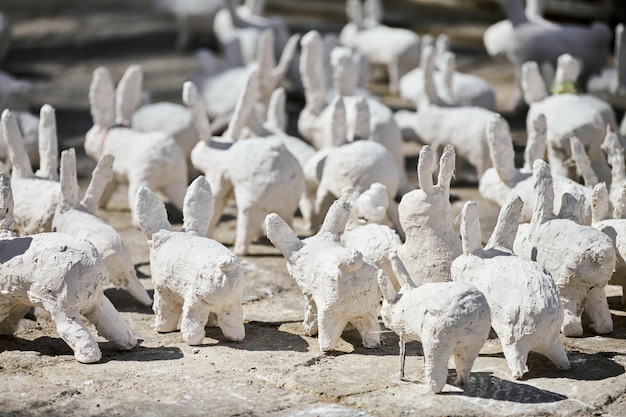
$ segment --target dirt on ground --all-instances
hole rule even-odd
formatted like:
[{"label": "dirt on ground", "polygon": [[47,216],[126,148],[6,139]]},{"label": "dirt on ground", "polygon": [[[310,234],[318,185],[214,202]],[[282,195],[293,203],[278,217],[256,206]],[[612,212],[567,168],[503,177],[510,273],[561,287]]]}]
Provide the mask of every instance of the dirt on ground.
[{"label": "dirt on ground", "polygon": [[[159,334],[152,327],[154,316],[150,307],[142,307],[124,291],[110,288],[105,293],[130,324],[140,340],[138,348],[122,352],[101,338],[103,358],[98,364],[85,365],[77,362],[49,319],[39,309],[22,320],[18,331],[13,337],[0,337],[0,416],[274,416],[462,416],[590,415],[626,416],[626,308],[618,304],[621,288],[608,288],[615,330],[610,335],[595,336],[586,324],[583,338],[562,338],[573,369],[561,372],[540,354],[530,354],[527,372],[519,382],[511,378],[498,339],[489,339],[474,366],[469,386],[454,386],[455,370],[450,366],[448,384],[441,395],[432,394],[425,384],[420,343],[409,343],[405,382],[399,379],[398,336],[381,327],[382,346],[377,349],[364,349],[357,331],[348,328],[334,352],[320,353],[316,338],[305,335],[302,327],[303,303],[301,292],[286,270],[284,257],[264,238],[253,243],[251,255],[241,257],[247,283],[244,306],[246,337],[241,343],[227,342],[218,328],[208,327],[202,346],[186,346],[179,332]],[[3,69],[33,82],[32,111],[47,103],[55,107],[61,149],[76,147],[82,189],[96,163],[85,156],[82,147],[85,133],[91,126],[87,96],[92,70],[106,64],[117,81],[129,64],[142,64],[146,88],[154,101],[181,102],[181,85],[199,69],[193,50],[207,40],[198,38],[189,50],[175,50],[176,22],[172,17],[155,13],[149,0],[46,0],[2,0],[0,7],[13,21],[14,43]],[[481,44],[483,29],[504,17],[494,2],[450,0],[385,1],[385,23],[410,28],[421,34],[449,33],[459,70],[484,76],[497,90],[497,106],[511,124],[517,138],[523,139],[524,116],[512,111],[515,91],[513,71],[506,60],[489,58]],[[268,0],[268,12],[283,15],[293,31],[338,31],[345,22],[344,1],[302,1]],[[124,189],[98,214],[119,231],[132,255],[142,283],[151,290],[148,246],[142,233],[131,225]],[[466,200],[478,201],[483,237],[486,242],[496,221],[497,209],[479,196],[476,182],[461,175],[451,192],[455,217]],[[235,207],[230,204],[213,238],[230,246],[234,241]],[[416,184],[416,157],[419,146],[406,144],[407,172],[412,183]],[[408,104],[388,95],[382,84],[371,85],[396,110]],[[289,110],[293,116],[302,106],[302,96],[290,93]],[[296,219],[295,230],[306,237],[300,217]],[[170,212],[172,220],[180,223],[180,213]]]}]

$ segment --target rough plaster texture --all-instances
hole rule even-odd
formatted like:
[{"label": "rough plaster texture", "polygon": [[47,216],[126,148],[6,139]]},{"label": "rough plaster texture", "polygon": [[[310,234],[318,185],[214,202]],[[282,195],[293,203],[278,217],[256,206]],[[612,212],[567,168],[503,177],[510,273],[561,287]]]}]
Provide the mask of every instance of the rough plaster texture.
[{"label": "rough plaster texture", "polygon": [[533,168],[533,174],[536,203],[531,224],[520,225],[514,244],[514,253],[518,255],[535,261],[549,272],[557,285],[565,313],[564,320],[561,330],[565,336],[581,336],[583,332],[581,318],[583,310],[589,318],[593,330],[598,334],[610,333],[613,329],[613,323],[604,290],[615,269],[616,255],[613,243],[607,235],[592,227],[579,224],[575,219],[579,203],[566,193],[563,198],[567,200],[562,205],[558,216],[553,213],[554,192],[549,165],[540,160],[535,160]]},{"label": "rough plaster texture", "polygon": [[242,133],[249,117],[252,113],[258,92],[258,73],[254,71],[250,73],[237,105],[234,116],[223,136],[217,138],[212,136],[204,108],[197,91],[192,83],[185,83],[183,98],[185,103],[191,109],[196,127],[200,134],[201,139],[193,150],[191,157],[195,168],[204,173],[211,185],[214,196],[215,213],[209,227],[209,235],[217,223],[226,205],[233,194],[238,209],[237,220],[237,235],[234,251],[237,255],[246,254],[252,241],[260,231],[265,216],[272,212],[279,213],[286,221],[291,222],[305,189],[304,175],[299,162],[288,150],[282,139],[278,137],[261,137],[243,138]]},{"label": "rough plaster texture", "polygon": [[398,207],[400,223],[406,237],[404,244],[399,247],[397,251],[400,258],[414,282],[418,285],[428,282],[442,282],[451,280],[450,269],[452,261],[462,253],[461,240],[454,230],[452,224],[451,206],[449,201],[450,191],[450,182],[454,171],[455,157],[454,147],[450,145],[445,147],[440,159],[438,179],[437,184],[433,184],[432,178],[436,162],[434,153],[430,147],[426,145],[420,151],[418,162],[418,177],[420,189],[413,190],[402,197]]},{"label": "rough plaster texture", "polygon": [[86,133],[84,147],[87,154],[93,159],[97,160],[104,155],[110,154],[115,158],[113,166],[114,176],[109,186],[109,191],[102,196],[101,204],[106,205],[111,195],[111,191],[121,183],[128,183],[128,204],[134,219],[134,223],[138,225],[135,211],[135,198],[140,187],[144,186],[163,192],[174,206],[181,210],[187,184],[187,167],[183,151],[173,138],[162,132],[145,133],[134,130],[128,126],[139,101],[143,76],[141,66],[133,65],[127,69],[116,91],[107,67],[100,67],[94,70],[89,92],[89,99],[94,126]]},{"label": "rough plaster texture", "polygon": [[[536,159],[542,159],[546,149],[546,121],[542,114],[538,116],[528,134],[524,156],[524,166],[520,168],[515,167],[515,153],[508,123],[500,115],[496,115],[491,119],[486,132],[493,166],[485,171],[479,182],[479,191],[483,197],[495,203],[499,206],[503,206],[513,192],[518,195],[524,203],[520,216],[520,223],[529,222],[532,217],[536,196],[533,186],[532,165]],[[584,203],[585,224],[589,224],[591,220],[591,188],[584,186],[565,176],[553,174],[554,191],[557,198],[555,202],[555,211],[560,211],[563,193],[577,193],[584,196]]]},{"label": "rough plaster texture", "polygon": [[84,323],[82,316],[94,324],[98,333],[123,349],[131,349],[136,346],[137,340],[130,327],[103,293],[107,270],[95,247],[87,241],[63,233],[45,233],[17,238],[13,232],[13,199],[8,177],[2,172],[0,178],[1,208],[3,214],[0,223],[0,256],[3,260],[0,268],[0,334],[11,335],[17,330],[21,318],[33,307],[43,308],[55,323],[57,332],[73,351],[77,361],[85,363],[98,362],[102,356],[97,341]]},{"label": "rough plaster texture", "polygon": [[204,236],[213,214],[213,198],[210,185],[201,175],[189,186],[185,199],[183,228],[179,231],[174,231],[167,218],[165,207],[158,197],[146,187],[140,188],[137,198],[137,209],[141,227],[150,248],[150,263],[155,292],[154,297],[155,329],[159,332],[170,332],[176,330],[179,320],[182,339],[190,345],[201,345],[205,336],[205,326],[211,314],[216,315],[216,323],[227,340],[240,341],[245,335],[243,319],[242,296],[245,284],[243,270],[237,257],[222,244]]},{"label": "rough plaster texture", "polygon": [[52,224],[52,230],[56,232],[65,233],[90,242],[95,246],[108,269],[107,279],[117,287],[125,289],[137,300],[143,304],[148,306],[152,304],[152,300],[138,279],[133,261],[127,248],[118,232],[94,214],[101,196],[107,184],[113,176],[112,167],[114,158],[106,154],[100,159],[92,175],[92,179],[83,199],[79,201],[79,191],[77,177],[75,152],[73,148],[62,152],[61,159],[61,173],[60,178],[62,198],[56,209]]},{"label": "rough plaster texture", "polygon": [[411,341],[420,341],[424,352],[424,371],[426,378],[426,383],[434,393],[440,393],[445,386],[448,372],[448,361],[452,355],[457,373],[456,384],[461,385],[470,384],[470,373],[475,360],[488,337],[491,322],[489,305],[484,295],[475,287],[466,283],[450,282],[426,283],[419,286],[415,285],[399,257],[393,251],[388,255],[396,278],[400,283],[400,292],[396,292],[387,276],[379,273],[378,283],[383,295],[383,303],[381,309],[381,316],[385,325],[397,333],[400,339],[400,378],[404,379],[404,370],[406,350],[405,343]]},{"label": "rough plaster texture", "polygon": [[16,212],[14,219],[15,229],[22,235],[51,231],[52,220],[61,195],[58,179],[57,141],[54,109],[48,105],[44,105],[41,110],[39,130],[39,140],[41,167],[36,173],[33,172],[18,125],[16,116],[8,109],[2,113],[2,128],[7,142],[12,169],[11,182],[15,190],[13,196]]},{"label": "rough plaster texture", "polygon": [[611,205],[617,205],[618,201],[621,197],[623,188],[626,183],[626,163],[624,157],[624,150],[619,137],[613,128],[609,125],[603,142],[601,146],[606,155],[607,161],[611,168],[611,180],[609,188],[609,201]]},{"label": "rough plaster texture", "polygon": [[481,232],[477,204],[472,201],[465,203],[461,216],[461,233],[463,241],[463,254],[453,261],[451,270],[453,280],[467,283],[473,285],[485,295],[491,311],[491,327],[495,330],[502,345],[505,357],[513,378],[520,379],[525,372],[528,353],[532,351],[544,354],[560,369],[570,369],[570,364],[560,338],[560,329],[563,322],[564,313],[557,288],[550,274],[537,263],[513,254],[513,246],[523,203],[518,196],[512,195],[502,208],[494,231],[485,249],[481,242]]},{"label": "rough plaster texture", "polygon": [[355,249],[343,247],[340,243],[340,238],[350,215],[350,203],[341,197],[330,207],[320,231],[315,235],[300,241],[291,227],[275,213],[268,215],[265,220],[268,238],[281,252],[287,261],[287,268],[305,297],[304,330],[309,335],[317,334],[320,351],[334,350],[347,323],[352,323],[360,333],[364,348],[374,348],[380,346],[380,327],[378,321],[378,304],[377,275],[383,274],[378,268],[364,260],[363,255]]},{"label": "rough plaster texture", "polygon": [[[23,142],[29,160],[34,169],[39,165],[39,147],[38,143],[39,123],[39,118],[31,113],[22,111],[12,111],[17,121],[19,130],[21,134],[20,138]],[[0,163],[4,164],[7,169],[11,167],[9,156],[8,146],[2,129],[0,129]]]}]

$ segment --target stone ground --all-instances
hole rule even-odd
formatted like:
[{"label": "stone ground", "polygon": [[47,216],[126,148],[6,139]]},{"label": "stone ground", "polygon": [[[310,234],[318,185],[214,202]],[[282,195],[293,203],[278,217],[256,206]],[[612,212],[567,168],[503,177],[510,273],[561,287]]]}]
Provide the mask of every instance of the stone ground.
[{"label": "stone ground", "polygon": [[[398,379],[398,337],[383,329],[381,349],[363,349],[356,331],[346,331],[336,351],[326,354],[320,352],[315,338],[304,336],[301,325],[303,303],[298,288],[286,272],[284,260],[266,239],[253,244],[253,255],[241,258],[248,282],[245,298],[246,339],[239,343],[226,342],[218,329],[208,327],[203,346],[191,347],[183,343],[179,333],[157,334],[152,328],[152,309],[139,306],[125,292],[110,288],[106,293],[140,337],[140,345],[131,352],[117,352],[111,344],[102,340],[103,358],[97,365],[78,364],[47,318],[24,319],[15,337],[0,337],[0,416],[135,416],[373,416],[508,415],[626,416],[626,308],[617,304],[619,292],[614,287],[609,294],[616,331],[606,336],[595,336],[587,329],[583,338],[563,338],[573,369],[559,372],[541,355],[530,354],[527,373],[520,382],[510,379],[498,339],[489,339],[473,369],[471,384],[464,389],[454,386],[454,370],[450,368],[449,383],[441,395],[433,395],[423,383],[421,347],[416,342],[408,345],[407,382]],[[152,13],[149,1],[3,0],[0,7],[14,19],[14,47],[5,66],[7,70],[34,81],[33,111],[46,102],[56,107],[61,148],[78,147],[80,175],[84,183],[94,165],[80,150],[84,136],[91,123],[86,98],[92,70],[106,64],[117,79],[131,62],[143,64],[146,88],[156,101],[169,100],[179,102],[181,85],[197,68],[193,53],[174,51],[175,24],[171,19]],[[460,70],[485,76],[498,90],[498,106],[519,133],[524,118],[511,114],[513,74],[506,62],[487,57],[479,39],[486,26],[502,17],[490,1],[395,1],[386,1],[388,24],[409,27],[421,34],[449,32]],[[295,32],[316,28],[326,31],[338,30],[344,21],[343,2],[268,0],[269,11],[283,14]],[[131,251],[144,286],[151,288],[147,246],[141,233],[130,225],[128,209],[121,192],[101,215],[119,230]],[[468,199],[478,200],[485,241],[493,227],[497,211],[478,195],[475,183],[465,180],[453,188],[455,214]],[[232,206],[215,235],[224,244],[232,244],[234,223]],[[415,184],[415,145],[407,147],[407,168]],[[392,97],[384,98],[399,108],[404,104]],[[292,99],[289,107],[295,110],[302,104]]]}]

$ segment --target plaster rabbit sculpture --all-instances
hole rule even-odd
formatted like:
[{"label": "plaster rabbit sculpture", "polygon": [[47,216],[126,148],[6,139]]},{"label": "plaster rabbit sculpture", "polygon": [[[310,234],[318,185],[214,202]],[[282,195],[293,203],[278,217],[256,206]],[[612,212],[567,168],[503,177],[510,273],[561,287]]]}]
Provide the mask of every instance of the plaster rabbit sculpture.
[{"label": "plaster rabbit sculpture", "polygon": [[616,257],[613,243],[607,235],[592,227],[582,225],[572,219],[574,212],[578,210],[577,203],[573,198],[563,204],[558,216],[553,213],[554,194],[550,167],[544,161],[536,160],[533,167],[533,174],[536,202],[531,223],[519,226],[513,249],[515,254],[535,261],[550,273],[559,291],[564,309],[564,320],[561,330],[564,335],[570,337],[581,336],[583,332],[581,317],[583,309],[590,320],[592,329],[598,334],[604,334],[612,332],[613,324],[604,289],[615,269]]},{"label": "plaster rabbit sculpture", "polygon": [[181,210],[187,183],[187,167],[183,151],[173,138],[161,132],[143,133],[127,127],[140,98],[141,72],[140,66],[130,66],[124,75],[116,91],[108,69],[100,67],[94,71],[89,93],[89,98],[94,126],[86,133],[84,147],[88,156],[97,160],[103,155],[109,154],[116,158],[113,165],[114,177],[100,203],[104,207],[118,183],[128,182],[128,200],[134,224],[138,224],[134,204],[138,189],[144,185],[163,192],[175,207]]},{"label": "plaster rabbit sculpture", "polygon": [[418,162],[418,180],[420,188],[403,195],[398,207],[401,226],[406,236],[405,243],[400,246],[397,251],[399,257],[418,286],[427,282],[451,281],[450,268],[453,260],[462,254],[461,241],[453,229],[452,224],[451,206],[449,200],[450,182],[454,172],[455,158],[454,146],[447,145],[442,153],[439,165],[438,183],[434,186],[432,177],[435,166],[435,154],[429,146],[425,145],[420,151]]},{"label": "plaster rabbit sculpture", "polygon": [[295,55],[300,37],[298,34],[291,36],[284,47],[277,64],[274,46],[275,35],[271,29],[265,29],[258,35],[258,42],[255,46],[254,60],[245,65],[241,55],[241,51],[235,43],[227,51],[227,59],[225,64],[218,65],[213,57],[207,52],[201,60],[201,73],[193,79],[200,91],[209,117],[213,120],[215,126],[225,125],[230,121],[238,98],[241,93],[249,72],[255,69],[259,72],[259,91],[257,107],[261,119],[267,109],[272,93],[283,80]]},{"label": "plaster rabbit sculpture", "polygon": [[247,254],[253,239],[260,230],[265,215],[271,212],[278,212],[286,221],[291,222],[305,188],[304,175],[298,161],[288,150],[282,139],[277,137],[271,138],[256,137],[244,139],[242,132],[253,109],[258,91],[257,84],[257,71],[251,71],[241,95],[233,117],[226,132],[220,137],[213,137],[202,101],[192,83],[185,83],[183,90],[183,101],[191,109],[196,127],[201,138],[191,155],[194,166],[206,176],[211,186],[214,196],[215,211],[209,227],[209,236],[217,223],[230,197],[234,194],[237,210],[237,228],[234,251],[238,255]]},{"label": "plaster rabbit sculpture", "polygon": [[[438,91],[446,91],[445,95],[448,101],[457,105],[481,107],[490,110],[495,110],[495,91],[486,80],[476,75],[463,73],[456,71],[456,55],[449,51],[449,38],[444,33],[437,37],[437,63],[434,75],[434,81]],[[425,93],[424,88],[423,68],[418,66],[399,78],[399,95],[406,100],[417,106]]]},{"label": "plaster rabbit sculpture", "polygon": [[[494,115],[489,122],[486,132],[493,166],[485,171],[479,182],[479,191],[484,198],[500,206],[504,204],[513,193],[519,196],[524,203],[520,216],[520,222],[530,222],[535,205],[535,192],[533,188],[532,165],[536,159],[542,159],[546,149],[546,118],[542,115],[537,115],[529,131],[524,156],[525,162],[522,168],[515,168],[515,153],[508,123],[499,115]],[[559,198],[555,202],[556,211],[560,210],[561,196],[566,192],[572,192],[573,189],[585,196],[584,203],[585,223],[589,224],[591,220],[591,189],[578,183],[564,175],[553,175],[554,193]]]},{"label": "plaster rabbit sculpture", "polygon": [[309,159],[304,171],[309,176],[308,183],[315,183],[310,178],[311,172],[319,176],[319,182],[317,188],[315,202],[315,212],[319,218],[323,216],[334,199],[338,198],[346,187],[352,187],[358,192],[362,192],[369,188],[372,184],[378,182],[385,186],[390,203],[387,212],[394,226],[400,231],[396,204],[393,197],[398,193],[400,181],[399,169],[392,155],[386,147],[375,141],[367,139],[370,134],[368,121],[369,113],[366,101],[356,102],[357,123],[355,137],[364,139],[347,142],[346,110],[342,97],[337,97],[330,106],[332,110],[332,140],[336,147],[323,149]]},{"label": "plaster rabbit sculpture", "polygon": [[441,393],[447,380],[449,358],[453,355],[457,374],[457,384],[466,384],[470,382],[470,373],[475,360],[488,337],[490,329],[490,309],[484,295],[472,285],[456,282],[426,283],[418,286],[414,283],[399,257],[391,251],[390,262],[400,283],[400,291],[396,292],[386,274],[379,274],[378,282],[383,295],[381,316],[385,326],[397,333],[400,339],[400,378],[404,380],[404,369],[407,341],[421,341],[424,353],[424,370],[426,382],[434,393]]},{"label": "plaster rabbit sculpture", "polygon": [[529,351],[534,351],[545,355],[560,369],[570,369],[570,364],[560,338],[560,330],[564,316],[563,309],[557,288],[549,273],[534,261],[513,255],[513,246],[523,203],[518,196],[512,195],[501,209],[497,224],[486,247],[482,246],[480,225],[476,203],[471,201],[464,204],[461,215],[461,233],[463,241],[463,254],[453,261],[451,270],[453,280],[471,284],[483,293],[487,300],[491,311],[491,327],[495,330],[502,345],[504,354],[513,378],[518,379],[523,376]]},{"label": "plaster rabbit sculpture", "polygon": [[615,28],[614,42],[613,67],[604,68],[600,74],[591,76],[587,83],[586,90],[592,94],[600,96],[607,99],[608,101],[613,102],[624,99],[626,84],[626,52],[624,43],[626,42],[626,34],[623,23],[618,23]]},{"label": "plaster rabbit sculpture", "polygon": [[214,20],[213,29],[222,48],[227,48],[234,40],[239,42],[242,50],[244,63],[248,64],[254,61],[260,33],[267,29],[273,30],[275,34],[274,49],[277,53],[281,53],[288,41],[289,31],[285,22],[280,16],[265,17],[261,15],[265,0],[247,0],[244,4],[236,5],[236,0],[224,0],[224,7],[217,12]]},{"label": "plaster rabbit sculpture", "polygon": [[389,84],[389,91],[393,94],[398,93],[400,77],[417,66],[419,57],[419,36],[412,31],[402,28],[394,28],[380,24],[383,12],[380,0],[366,0],[364,16],[361,0],[348,0],[345,5],[349,21],[340,32],[339,39],[340,44],[351,48],[364,54],[368,59],[371,65],[379,65],[385,67]]},{"label": "plaster rabbit sculpture", "polygon": [[[38,141],[40,118],[26,111],[12,111],[12,113],[16,118],[20,134],[20,138],[26,151],[27,155],[32,167],[35,168],[39,166],[39,145]],[[10,171],[10,160],[7,142],[1,128],[0,130],[0,163],[6,166],[6,171]]]},{"label": "plaster rabbit sculpture", "polygon": [[537,62],[541,67],[545,62],[555,66],[559,56],[566,53],[570,54],[581,61],[583,69],[581,76],[581,85],[586,85],[587,79],[593,74],[598,73],[605,67],[609,53],[609,43],[611,39],[611,31],[605,23],[595,22],[588,26],[571,24],[561,25],[546,21],[541,16],[544,0],[527,2],[530,12],[525,14],[523,0],[505,0],[501,2],[511,23],[512,28],[508,29],[507,24],[502,25],[497,30],[489,29],[485,32],[484,41],[487,50],[492,56],[501,54],[506,56],[515,68],[520,81],[522,65],[526,62],[531,61]]},{"label": "plaster rabbit sculpture", "polygon": [[[353,57],[346,48],[334,48],[332,54],[334,90],[328,91],[324,63],[324,46],[320,33],[311,30],[301,38],[302,52],[300,59],[300,67],[305,93],[306,103],[298,118],[298,129],[302,137],[318,149],[333,147],[331,130],[333,113],[333,100],[340,95],[346,104],[348,126],[352,127],[348,134],[348,140],[354,139],[354,129],[357,125],[356,101],[363,101],[363,91],[358,89],[359,69]],[[409,183],[404,170],[404,156],[402,135],[390,109],[375,98],[365,97],[370,115],[369,119],[370,139],[387,147],[393,156],[400,170],[400,192],[403,193],[409,189]],[[367,129],[367,125],[361,128]]]},{"label": "plaster rabbit sculpture", "polygon": [[607,154],[607,163],[611,166],[611,180],[609,194],[609,200],[611,204],[616,205],[621,196],[624,185],[626,185],[626,163],[624,157],[624,150],[619,137],[613,128],[608,124],[604,140],[601,146],[603,151]]},{"label": "plaster rabbit sculpture", "polygon": [[213,37],[213,20],[217,12],[222,8],[223,0],[208,0],[203,1],[191,0],[154,0],[153,5],[154,9],[160,12],[170,14],[176,18],[178,31],[175,45],[177,49],[184,49],[190,46],[195,37],[209,37]]},{"label": "plaster rabbit sculpture", "polygon": [[91,242],[96,248],[107,267],[109,281],[117,287],[124,288],[136,299],[143,304],[148,306],[152,304],[152,300],[137,277],[134,264],[127,248],[118,232],[95,215],[98,202],[108,182],[112,177],[113,156],[105,155],[100,159],[93,173],[92,178],[83,199],[79,201],[79,188],[77,180],[75,152],[73,148],[62,152],[61,159],[61,174],[60,178],[62,198],[60,203],[57,207],[52,224],[52,231],[66,233],[81,239]]},{"label": "plaster rabbit sculpture", "polygon": [[611,277],[609,284],[614,285],[618,285],[622,287],[622,296],[621,301],[622,305],[626,304],[626,237],[626,218],[622,217],[611,216],[609,208],[610,204],[606,183],[599,183],[593,189],[592,212],[592,226],[597,229],[607,234],[614,243],[616,254],[616,262],[615,271]]},{"label": "plaster rabbit sculpture", "polygon": [[97,363],[102,357],[98,343],[84,322],[83,317],[93,323],[99,335],[112,342],[124,351],[136,347],[137,341],[130,327],[103,293],[103,285],[106,281],[107,270],[95,247],[87,241],[63,233],[44,233],[21,237],[16,237],[13,231],[13,201],[9,179],[4,173],[0,173],[0,207],[2,211],[0,218],[0,255],[3,259],[0,270],[0,334],[11,335],[17,330],[20,320],[31,307],[40,307],[49,313],[58,333],[74,352],[76,360],[83,363]]},{"label": "plaster rabbit sculpture", "polygon": [[[395,277],[387,256],[389,251],[401,245],[402,241],[394,229],[385,224],[389,202],[389,198],[385,185],[378,183],[372,183],[369,188],[360,193],[352,187],[344,189],[343,196],[351,202],[350,216],[340,240],[343,246],[356,249],[363,254],[365,260],[375,265],[382,270],[393,280]],[[399,287],[398,283],[394,281],[394,286]]]},{"label": "plaster rabbit sculpture", "polygon": [[486,135],[486,126],[495,113],[486,109],[474,106],[454,106],[446,102],[439,96],[435,86],[433,77],[434,69],[434,48],[426,47],[422,56],[425,95],[423,100],[419,103],[413,126],[420,141],[431,146],[435,151],[447,144],[452,144],[455,148],[458,155],[468,161],[475,168],[478,179],[491,164]]},{"label": "plaster rabbit sculpture", "polygon": [[377,275],[385,273],[363,259],[362,254],[354,249],[343,247],[340,243],[340,236],[344,229],[350,214],[350,203],[341,197],[333,205],[328,212],[321,228],[317,234],[301,241],[286,222],[278,215],[274,213],[268,215],[265,220],[269,240],[277,247],[287,261],[287,269],[298,285],[304,295],[305,306],[303,327],[308,336],[318,334],[319,349],[324,352],[333,350],[341,337],[344,328],[350,321],[360,333],[364,348],[374,348],[380,346],[380,327],[378,321],[378,311],[379,297],[377,285]]},{"label": "plaster rabbit sculpture", "polygon": [[525,100],[530,106],[527,116],[527,130],[530,130],[531,125],[539,113],[546,117],[547,129],[547,158],[554,174],[558,174],[573,177],[574,173],[572,169],[568,169],[566,162],[571,157],[571,146],[569,140],[572,136],[579,138],[587,151],[594,170],[600,181],[610,182],[610,170],[605,157],[601,149],[601,145],[605,135],[606,123],[601,113],[592,106],[587,99],[571,93],[555,94],[548,96],[546,86],[542,79],[536,62],[526,62],[522,67],[522,88]]},{"label": "plaster rabbit sculpture", "polygon": [[150,247],[150,263],[153,283],[155,288],[153,309],[155,314],[155,329],[159,332],[175,331],[180,318],[182,339],[190,345],[200,345],[204,338],[206,325],[210,314],[216,314],[217,324],[226,339],[233,341],[242,341],[245,335],[243,319],[242,298],[245,285],[243,269],[235,255],[220,243],[205,236],[213,211],[213,197],[210,185],[202,175],[190,184],[185,198],[183,228],[179,231],[174,231],[167,218],[165,207],[158,197],[146,187],[140,188],[137,198],[137,211],[141,227]]},{"label": "plaster rabbit sculpture", "polygon": [[26,235],[51,231],[53,217],[57,206],[61,199],[61,193],[57,170],[58,166],[56,124],[54,110],[50,105],[44,105],[41,110],[39,130],[40,169],[34,173],[28,158],[15,114],[7,109],[2,114],[2,129],[7,142],[12,169],[11,181],[15,191],[13,195],[16,212],[14,219],[15,228],[22,235]]}]

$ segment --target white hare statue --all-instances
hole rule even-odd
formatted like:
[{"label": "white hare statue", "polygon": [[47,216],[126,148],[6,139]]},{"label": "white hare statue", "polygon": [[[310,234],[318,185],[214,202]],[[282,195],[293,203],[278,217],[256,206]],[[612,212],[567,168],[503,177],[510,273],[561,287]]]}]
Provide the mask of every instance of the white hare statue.
[{"label": "white hare statue", "polygon": [[305,188],[304,174],[298,161],[288,150],[282,139],[277,137],[271,138],[257,137],[245,138],[244,129],[253,109],[257,94],[257,71],[251,71],[241,95],[233,117],[226,132],[220,137],[213,138],[203,104],[194,85],[190,82],[185,83],[183,99],[186,105],[191,109],[196,127],[200,134],[201,139],[192,152],[193,165],[206,176],[214,193],[215,212],[209,227],[209,235],[218,222],[226,204],[234,193],[237,209],[237,228],[234,251],[238,255],[248,254],[253,239],[260,231],[265,216],[271,212],[278,212],[286,221],[291,222]]},{"label": "white hare statue", "polygon": [[180,318],[182,339],[190,345],[200,345],[204,338],[206,325],[210,314],[216,314],[218,324],[226,339],[233,341],[243,340],[245,333],[243,319],[242,298],[245,285],[243,269],[236,256],[223,245],[205,236],[213,211],[213,198],[210,185],[203,176],[199,176],[189,187],[185,199],[183,228],[175,232],[168,220],[164,205],[156,195],[144,186],[138,192],[136,208],[142,230],[150,247],[150,266],[155,290],[154,295],[155,329],[159,332],[175,331]]},{"label": "white hare statue", "polygon": [[487,245],[484,249],[481,242],[481,232],[477,206],[474,201],[466,202],[461,213],[461,233],[463,241],[463,254],[453,261],[451,270],[453,280],[467,283],[475,286],[484,294],[489,304],[492,316],[491,325],[496,332],[502,345],[504,354],[513,378],[518,379],[523,376],[529,351],[534,351],[545,355],[560,369],[570,369],[570,364],[560,338],[560,330],[564,315],[557,287],[549,273],[534,261],[513,255],[513,246],[523,203],[518,196],[512,194],[508,201],[503,205],[495,228]]},{"label": "white hare statue", "polygon": [[343,247],[340,243],[340,236],[344,229],[350,214],[350,203],[341,197],[331,207],[320,230],[316,235],[300,240],[292,229],[275,212],[266,217],[265,223],[269,239],[280,251],[287,261],[287,269],[302,291],[305,300],[304,329],[309,336],[317,334],[320,350],[326,352],[334,349],[338,342],[346,325],[351,322],[360,333],[364,347],[371,348],[380,346],[380,327],[378,323],[378,312],[379,296],[377,286],[377,275],[384,273],[363,259],[363,255],[358,250]]},{"label": "white hare statue", "polygon": [[7,109],[2,114],[2,128],[8,145],[9,157],[12,166],[11,183],[15,191],[13,195],[16,211],[14,226],[21,235],[25,235],[51,231],[53,217],[57,206],[61,199],[61,193],[57,170],[58,164],[56,126],[54,110],[50,105],[44,105],[41,110],[39,133],[40,169],[34,173],[24,145],[15,114]]},{"label": "white hare statue", "polygon": [[515,254],[536,261],[550,273],[559,290],[565,314],[561,331],[566,336],[581,336],[583,332],[581,317],[583,309],[590,320],[592,329],[598,334],[612,333],[613,323],[604,290],[615,269],[616,255],[613,243],[606,234],[589,226],[584,226],[579,223],[581,212],[580,203],[568,194],[564,194],[564,199],[558,216],[554,214],[554,195],[552,178],[548,164],[541,160],[535,160],[533,168],[533,176],[536,201],[531,224],[520,224],[513,248]]},{"label": "white hare statue", "polygon": [[74,352],[75,359],[83,363],[99,362],[102,355],[97,341],[83,321],[83,317],[93,323],[99,335],[112,342],[121,349],[128,350],[136,346],[137,340],[130,327],[103,293],[107,270],[95,247],[87,241],[62,233],[42,233],[17,238],[13,232],[13,201],[9,179],[4,173],[0,173],[0,256],[3,260],[0,269],[0,334],[11,335],[17,330],[20,320],[31,307],[40,307],[49,313],[58,333]]},{"label": "white hare statue", "polygon": [[424,370],[426,382],[434,393],[440,393],[446,384],[449,357],[453,355],[457,376],[457,384],[466,384],[470,382],[470,372],[477,357],[489,334],[491,318],[490,308],[484,295],[472,285],[456,282],[441,282],[427,283],[416,286],[397,254],[391,251],[389,255],[391,265],[400,284],[400,289],[397,293],[386,274],[379,274],[379,286],[383,294],[381,317],[386,326],[398,334],[400,349],[400,378],[404,380],[404,369],[406,350],[406,342],[421,341],[424,353]]},{"label": "white hare statue", "polygon": [[405,243],[400,246],[397,251],[400,258],[411,276],[418,285],[428,282],[451,281],[450,270],[452,261],[462,253],[461,240],[455,232],[452,225],[451,205],[449,201],[450,181],[454,172],[455,158],[454,147],[447,145],[442,154],[439,165],[438,183],[434,186],[432,177],[435,166],[435,155],[431,148],[426,145],[420,151],[418,162],[418,177],[420,189],[414,190],[404,195],[398,206],[400,223],[406,236]]},{"label": "white hare statue", "polygon": [[163,192],[175,207],[181,210],[187,184],[187,168],[185,155],[175,139],[162,132],[143,133],[128,127],[140,98],[141,90],[141,66],[131,66],[127,70],[121,80],[116,91],[109,72],[105,67],[99,67],[94,71],[89,93],[89,98],[94,126],[86,133],[84,148],[88,156],[96,160],[104,155],[109,154],[116,158],[113,165],[114,177],[102,198],[101,205],[105,206],[118,183],[128,183],[128,201],[134,224],[138,225],[134,205],[138,189],[143,186]]},{"label": "white hare statue", "polygon": [[92,178],[83,199],[79,201],[79,188],[77,180],[75,152],[73,148],[62,152],[61,159],[61,174],[60,178],[62,198],[57,208],[52,224],[53,231],[70,234],[78,238],[84,239],[94,244],[108,268],[108,278],[111,283],[126,290],[136,299],[143,304],[148,306],[152,304],[152,300],[137,277],[134,264],[127,248],[118,232],[112,227],[95,215],[97,205],[104,190],[113,175],[112,171],[113,157],[105,154],[99,161],[92,174]]}]

